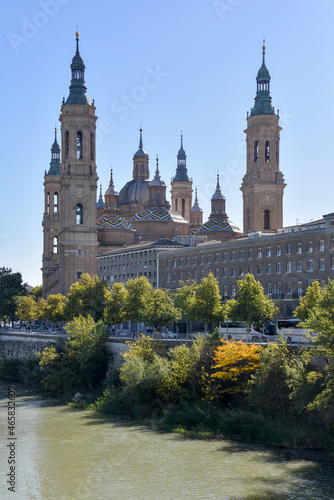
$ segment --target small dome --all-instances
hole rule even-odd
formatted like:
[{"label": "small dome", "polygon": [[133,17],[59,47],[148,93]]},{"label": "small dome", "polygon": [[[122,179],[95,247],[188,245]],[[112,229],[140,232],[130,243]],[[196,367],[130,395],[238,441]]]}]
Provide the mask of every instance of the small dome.
[{"label": "small dome", "polygon": [[132,179],[131,181],[127,182],[125,186],[120,190],[119,197],[119,205],[132,204],[138,204],[136,203],[146,204],[149,200],[149,191],[148,187],[150,182],[148,179]]}]

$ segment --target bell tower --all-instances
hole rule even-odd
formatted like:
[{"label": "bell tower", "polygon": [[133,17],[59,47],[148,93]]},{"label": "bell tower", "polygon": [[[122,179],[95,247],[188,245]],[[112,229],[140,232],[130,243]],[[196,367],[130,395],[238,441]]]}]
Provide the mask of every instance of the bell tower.
[{"label": "bell tower", "polygon": [[282,129],[279,125],[279,114],[275,112],[271,103],[270,86],[270,75],[265,63],[265,46],[263,43],[262,52],[262,64],[257,75],[257,89],[254,106],[247,118],[246,140],[247,148],[247,170],[242,183],[241,189],[243,196],[243,230],[245,234],[256,231],[274,231],[283,226],[283,193],[285,185],[283,175],[279,168],[279,151],[280,133]]},{"label": "bell tower", "polygon": [[188,177],[186,162],[186,154],[183,148],[183,136],[181,132],[181,146],[178,152],[177,159],[177,165],[176,174],[171,182],[171,193],[172,211],[177,213],[189,221],[190,221],[190,213],[192,206],[192,180]]},{"label": "bell tower", "polygon": [[42,224],[43,228],[43,251],[42,264],[43,296],[45,298],[50,294],[54,294],[59,293],[59,255],[58,251],[59,243],[60,219],[59,208],[60,182],[60,148],[57,139],[57,130],[55,127],[55,138],[51,150],[51,160],[49,170],[45,171],[44,182],[44,211]]},{"label": "bell tower", "polygon": [[96,221],[97,216],[96,197],[98,176],[96,172],[95,151],[96,121],[94,100],[92,104],[87,96],[84,76],[85,66],[79,51],[79,33],[76,33],[76,51],[71,63],[71,82],[67,100],[63,99],[60,116],[62,148],[60,178],[60,228],[58,242],[58,246],[60,270],[60,293],[66,295],[71,285],[80,278],[82,273],[87,273],[93,276],[97,273],[97,261],[96,256],[98,247]]}]

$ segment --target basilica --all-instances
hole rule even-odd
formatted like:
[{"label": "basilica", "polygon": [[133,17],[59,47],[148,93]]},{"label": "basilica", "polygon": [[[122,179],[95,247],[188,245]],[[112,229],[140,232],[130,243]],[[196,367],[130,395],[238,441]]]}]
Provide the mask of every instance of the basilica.
[{"label": "basilica", "polygon": [[[192,248],[202,244],[232,242],[256,232],[267,235],[276,234],[283,224],[283,192],[285,185],[283,175],[279,168],[279,142],[280,136],[279,115],[272,106],[270,91],[270,75],[265,63],[265,45],[262,49],[262,63],[256,78],[257,89],[254,105],[247,117],[246,139],[247,149],[247,164],[241,187],[243,198],[243,232],[228,217],[226,210],[226,200],[221,191],[218,174],[216,189],[211,198],[211,212],[208,220],[203,222],[203,212],[198,203],[197,189],[193,200],[193,181],[188,172],[187,158],[181,134],[175,172],[171,182],[171,199],[169,203],[166,194],[167,185],[162,178],[166,173],[160,172],[158,156],[152,169],[149,154],[144,150],[143,131],[140,126],[138,148],[132,158],[132,178],[120,189],[115,185],[112,169],[108,188],[103,195],[101,185],[98,196],[98,175],[96,161],[96,119],[94,102],[89,101],[85,79],[85,64],[79,50],[79,34],[76,32],[76,49],[71,65],[71,78],[68,97],[63,100],[60,113],[61,133],[59,146],[56,128],[51,153],[51,163],[44,177],[43,250],[42,265],[44,297],[58,293],[67,294],[71,285],[79,279],[82,273],[99,274],[98,269],[101,258],[145,245],[151,248],[156,246],[172,248],[174,243],[178,249],[188,246],[190,240]],[[143,274],[138,273],[121,273],[121,282]]]}]

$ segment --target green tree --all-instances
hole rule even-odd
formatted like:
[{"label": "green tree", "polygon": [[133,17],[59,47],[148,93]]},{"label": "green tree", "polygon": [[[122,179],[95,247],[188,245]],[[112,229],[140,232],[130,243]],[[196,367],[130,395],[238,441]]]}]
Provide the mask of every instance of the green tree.
[{"label": "green tree", "polygon": [[128,294],[125,309],[126,314],[126,318],[130,321],[138,324],[138,332],[139,330],[140,322],[145,322],[147,318],[146,309],[151,300],[152,296],[153,290],[152,286],[146,277],[140,277],[135,279],[129,280],[126,285]]},{"label": "green tree", "polygon": [[76,389],[87,388],[91,389],[101,383],[104,378],[107,369],[108,361],[103,322],[95,323],[92,317],[88,316],[86,317],[80,316],[73,319],[66,327],[69,337],[67,342],[64,347],[58,348],[54,346],[46,347],[40,354],[40,366],[44,374],[42,381],[42,386],[47,390],[55,392],[62,392]]},{"label": "green tree", "polygon": [[92,277],[85,273],[78,282],[74,283],[70,288],[65,305],[64,314],[67,319],[72,319],[81,315],[86,317],[91,316],[96,322],[103,318],[106,301],[106,291],[108,288],[107,282],[103,280],[99,280],[98,276]]},{"label": "green tree", "polygon": [[299,298],[299,304],[294,312],[294,316],[302,320],[306,320],[319,304],[321,297],[321,289],[320,285],[318,281],[313,281],[307,289],[305,296]]},{"label": "green tree", "polygon": [[47,300],[39,300],[40,306],[40,311],[39,316],[41,319],[45,319],[50,321],[54,323],[58,323],[59,322],[64,321],[65,317],[64,313],[65,311],[66,297],[61,294],[52,294],[48,296]]},{"label": "green tree", "polygon": [[37,303],[32,295],[26,295],[22,296],[16,296],[15,300],[16,304],[16,315],[21,321],[25,321],[30,323],[32,320],[36,319],[38,314],[37,309]]},{"label": "green tree", "polygon": [[167,324],[173,323],[181,319],[181,312],[174,305],[173,299],[171,297],[169,291],[160,289],[152,290],[148,303],[145,309],[145,323],[152,325],[156,328],[158,328]]},{"label": "green tree", "polygon": [[174,303],[176,307],[182,311],[186,318],[187,325],[186,329],[187,337],[189,332],[189,327],[190,321],[195,320],[195,313],[194,309],[195,297],[196,290],[198,286],[195,281],[190,280],[185,282],[180,282],[180,287],[175,291],[174,298]]},{"label": "green tree", "polygon": [[182,401],[189,401],[200,400],[204,394],[202,380],[202,355],[205,343],[200,337],[190,346],[183,344],[174,348],[169,351],[170,364],[170,368],[166,373],[159,385],[158,391],[168,403],[179,403]]},{"label": "green tree", "polygon": [[285,342],[282,341],[277,344],[271,343],[260,351],[260,366],[256,373],[252,376],[248,390],[248,400],[251,405],[256,410],[271,418],[287,418],[291,416],[290,395],[291,391],[290,387],[291,369],[298,360],[288,349]]},{"label": "green tree", "polygon": [[314,356],[322,356],[325,364],[321,390],[314,399],[307,407],[309,411],[313,412],[319,415],[328,426],[334,429],[334,281],[329,279],[327,285],[322,289],[320,298],[316,300],[313,306],[306,308],[305,319],[300,325],[316,333],[312,340],[314,347],[310,354]]},{"label": "green tree", "polygon": [[32,289],[30,292],[30,295],[32,295],[36,301],[37,300],[41,298],[42,298],[42,285],[41,285],[33,288]]},{"label": "green tree", "polygon": [[139,339],[131,344],[129,350],[123,354],[124,362],[120,368],[120,379],[123,385],[123,391],[129,405],[130,413],[136,416],[148,416],[161,411],[162,405],[162,400],[159,394],[159,386],[169,370],[169,363],[167,358],[161,355],[164,351],[161,342],[147,337],[143,336]]},{"label": "green tree", "polygon": [[128,297],[128,293],[125,287],[122,283],[114,283],[110,290],[106,291],[106,303],[104,313],[104,318],[106,322],[110,325],[116,325],[116,334],[117,332],[117,326],[123,322],[126,318],[126,313],[125,309],[127,302]]},{"label": "green tree", "polygon": [[263,288],[259,281],[256,280],[252,274],[246,274],[245,277],[237,282],[238,286],[238,295],[236,300],[229,300],[226,304],[226,311],[229,319],[233,321],[240,321],[246,323],[248,326],[253,325],[256,327],[260,327],[265,323],[271,320],[276,315],[276,308],[274,304],[264,293]]},{"label": "green tree", "polygon": [[12,323],[16,316],[16,307],[17,309],[16,296],[27,295],[26,285],[22,281],[22,277],[20,273],[13,273],[10,268],[0,267],[0,317],[5,321],[8,317]]},{"label": "green tree", "polygon": [[216,280],[211,272],[207,277],[203,278],[202,282],[198,286],[195,291],[193,310],[194,318],[205,323],[205,332],[207,332],[208,324],[214,321],[220,321],[222,314],[221,297],[217,280]]}]

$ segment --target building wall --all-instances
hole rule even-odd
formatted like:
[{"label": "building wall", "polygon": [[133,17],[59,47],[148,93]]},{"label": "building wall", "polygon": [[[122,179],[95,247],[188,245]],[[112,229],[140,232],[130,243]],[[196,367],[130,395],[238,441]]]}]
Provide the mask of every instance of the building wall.
[{"label": "building wall", "polygon": [[201,279],[211,273],[218,279],[220,292],[225,300],[237,296],[237,281],[248,273],[252,273],[264,288],[264,292],[277,301],[282,313],[283,317],[289,317],[298,304],[299,297],[304,295],[310,283],[317,280],[324,286],[329,278],[334,279],[334,226],[323,226],[318,228],[297,230],[281,234],[243,238],[238,240],[221,243],[165,252],[160,258],[159,267],[159,281],[162,288],[176,289],[179,285],[179,281],[193,279],[199,283]]}]

